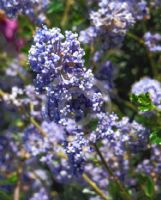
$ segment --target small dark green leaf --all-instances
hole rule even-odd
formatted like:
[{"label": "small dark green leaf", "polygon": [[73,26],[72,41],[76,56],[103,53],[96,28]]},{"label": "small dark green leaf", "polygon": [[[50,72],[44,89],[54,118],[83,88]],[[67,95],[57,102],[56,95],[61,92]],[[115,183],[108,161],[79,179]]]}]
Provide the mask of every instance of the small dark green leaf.
[{"label": "small dark green leaf", "polygon": [[152,179],[150,178],[152,177],[147,177],[145,185],[144,190],[146,196],[151,198],[152,196],[153,198],[154,192],[154,184]]},{"label": "small dark green leaf", "polygon": [[140,185],[144,192],[144,193],[148,198],[153,199],[154,194],[155,192],[154,187],[154,183],[151,177],[144,174],[138,174],[138,178]]},{"label": "small dark green leaf", "polygon": [[2,185],[13,184],[17,182],[17,177],[16,173],[13,173],[12,175],[5,179],[1,179],[0,181],[0,185]]},{"label": "small dark green leaf", "polygon": [[134,95],[136,94],[131,94],[130,96],[130,100],[138,106],[139,111],[145,112],[150,111],[155,109],[156,107],[152,102],[148,93],[144,93],[146,94]]},{"label": "small dark green leaf", "polygon": [[161,130],[159,129],[160,130],[153,131],[150,135],[150,139],[151,143],[156,144],[161,144]]},{"label": "small dark green leaf", "polygon": [[52,5],[51,3],[47,12],[49,14],[50,14],[54,12],[57,13],[55,12],[59,12],[63,11],[64,7],[63,3],[59,1],[55,1],[57,2],[53,2]]},{"label": "small dark green leaf", "polygon": [[12,199],[10,195],[6,192],[2,190],[0,190],[0,199],[3,200],[11,200]]}]

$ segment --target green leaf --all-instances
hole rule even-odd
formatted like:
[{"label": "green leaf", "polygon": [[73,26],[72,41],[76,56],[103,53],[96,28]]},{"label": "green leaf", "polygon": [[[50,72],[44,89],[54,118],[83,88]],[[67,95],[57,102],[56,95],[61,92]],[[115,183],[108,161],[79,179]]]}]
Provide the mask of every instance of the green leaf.
[{"label": "green leaf", "polygon": [[151,143],[156,144],[161,144],[161,130],[160,129],[158,130],[153,131],[150,135],[150,139]]},{"label": "green leaf", "polygon": [[14,173],[12,175],[5,179],[1,179],[0,181],[0,185],[2,185],[13,184],[17,182],[17,175],[18,174]]},{"label": "green leaf", "polygon": [[136,94],[131,94],[130,96],[130,100],[137,105],[139,110],[143,112],[145,112],[150,111],[155,109],[156,107],[152,102],[150,98],[149,93],[144,93],[146,94],[134,95]]},{"label": "green leaf", "polygon": [[154,185],[153,180],[149,177],[147,177],[144,189],[145,195],[151,198],[152,196],[153,198],[154,192]]},{"label": "green leaf", "polygon": [[143,190],[145,194],[148,198],[153,199],[155,191],[154,188],[154,183],[152,178],[151,177],[144,174],[138,174],[138,178],[140,185]]},{"label": "green leaf", "polygon": [[112,195],[112,199],[119,200],[124,200],[125,198],[126,195],[127,197],[127,193],[120,190],[120,187],[117,185],[119,184],[117,184],[113,181],[111,181],[108,187],[108,192],[109,190],[111,197]]},{"label": "green leaf", "polygon": [[12,199],[10,195],[6,192],[2,190],[0,190],[0,199],[3,200],[11,200]]},{"label": "green leaf", "polygon": [[48,14],[52,14],[53,12],[57,13],[55,12],[60,12],[64,10],[64,6],[62,2],[58,1],[55,2],[55,0],[52,4],[51,3],[47,12]]}]

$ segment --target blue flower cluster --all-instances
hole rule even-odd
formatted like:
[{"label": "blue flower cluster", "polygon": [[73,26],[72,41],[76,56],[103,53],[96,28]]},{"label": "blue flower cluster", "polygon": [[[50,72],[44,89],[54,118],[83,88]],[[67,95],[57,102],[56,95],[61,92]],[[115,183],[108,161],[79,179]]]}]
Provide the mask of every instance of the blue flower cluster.
[{"label": "blue flower cluster", "polygon": [[29,127],[25,129],[24,134],[23,141],[26,152],[28,152],[32,159],[38,157],[42,164],[45,164],[50,170],[54,176],[54,178],[57,182],[62,183],[69,181],[72,177],[72,169],[71,169],[67,159],[63,145],[64,141],[66,141],[66,136],[64,131],[62,127],[57,125],[53,122],[49,123],[45,121],[41,124],[41,129],[43,130],[43,134],[40,130],[37,129],[33,126],[29,126]]},{"label": "blue flower cluster", "polygon": [[46,190],[44,189],[46,188],[41,188],[40,191],[34,193],[34,195],[28,200],[40,200],[40,199],[44,200],[48,200],[52,199],[50,198],[49,197]]},{"label": "blue flower cluster", "polygon": [[97,126],[95,131],[91,132],[90,139],[93,143],[97,142],[100,139],[104,139],[108,140],[110,147],[111,145],[110,149],[114,149],[114,154],[116,155],[120,155],[126,151],[130,151],[134,153],[138,152],[142,149],[146,149],[148,141],[149,131],[141,125],[134,121],[130,123],[128,118],[126,117],[125,117],[120,120],[119,120],[117,115],[113,113],[112,114],[100,113],[96,115],[98,120]]},{"label": "blue flower cluster", "polygon": [[94,75],[96,79],[97,83],[96,82],[97,86],[100,85],[101,85],[101,91],[102,93],[106,93],[106,94],[108,93],[110,89],[112,89],[114,84],[113,83],[114,73],[115,71],[114,66],[111,61],[107,61],[103,63],[96,71]]},{"label": "blue flower cluster", "polygon": [[153,177],[155,184],[156,182],[157,191],[159,188],[161,183],[160,176],[161,162],[161,158],[160,154],[161,150],[160,145],[152,145],[149,149],[150,154],[148,158],[146,158],[138,165],[136,170],[138,173],[142,172]]},{"label": "blue flower cluster", "polygon": [[158,33],[153,34],[149,32],[147,32],[146,34],[145,32],[144,38],[145,44],[149,50],[149,51],[154,52],[156,52],[161,51],[161,43],[160,45],[161,41],[161,35]]},{"label": "blue flower cluster", "polygon": [[[111,145],[112,149],[114,145],[115,153],[118,155],[123,153],[125,149],[130,148],[137,152],[140,148],[140,142],[143,138],[146,145],[141,145],[143,150],[146,146],[148,133],[146,129],[135,122],[131,124],[126,118],[119,121],[117,115],[103,112],[103,99],[98,82],[100,80],[108,80],[111,72],[111,63],[108,62],[101,67],[95,74],[96,80],[91,70],[85,69],[83,57],[84,53],[83,49],[81,49],[79,41],[77,39],[77,35],[69,31],[65,31],[65,38],[61,33],[59,28],[48,29],[45,25],[42,29],[38,29],[34,38],[34,43],[30,49],[29,60],[32,69],[36,74],[35,86],[37,90],[42,93],[46,94],[46,102],[43,111],[44,115],[49,121],[53,121],[59,124],[63,125],[65,133],[64,145],[70,162],[73,173],[77,175],[83,172],[84,165],[86,157],[85,154],[90,151],[90,143],[94,143],[102,139],[107,139]],[[31,142],[35,141],[40,148],[36,149],[33,149],[33,153],[40,154],[39,149],[42,154],[49,150],[51,145],[50,144],[49,138],[46,143],[41,135],[34,137],[35,139],[31,138],[31,131],[26,130],[30,135]],[[98,121],[96,129],[89,134],[85,135],[84,125],[86,116],[90,116],[91,120],[95,116]],[[52,155],[47,152],[47,159],[49,159]],[[104,71],[108,71],[108,74],[104,74]],[[103,90],[109,90],[109,86],[107,88]],[[28,147],[32,147],[30,142]],[[128,135],[130,131],[132,135]]]},{"label": "blue flower cluster", "polygon": [[83,31],[81,31],[80,36],[79,38],[82,43],[87,43],[95,41],[97,37],[102,43],[102,48],[105,49],[110,48],[117,45],[121,43],[125,35],[129,28],[130,27],[134,24],[135,20],[131,12],[130,3],[127,1],[121,1],[119,0],[115,1],[107,0],[103,0],[99,2],[99,8],[97,11],[93,11],[90,13],[91,25],[90,27]]},{"label": "blue flower cluster", "polygon": [[17,15],[22,14],[26,15],[32,20],[38,23],[40,23],[44,22],[45,18],[44,12],[46,8],[49,3],[49,1],[47,0],[39,0],[41,1],[33,0],[8,0],[10,1],[4,0],[0,0],[0,9],[4,11],[9,18],[15,18]]},{"label": "blue flower cluster", "polygon": [[137,0],[128,1],[131,3],[131,11],[133,14],[133,15],[136,20],[142,20],[142,19],[146,20],[150,18],[150,13],[147,1],[143,0],[135,1]]},{"label": "blue flower cluster", "polygon": [[75,34],[70,31],[65,31],[65,37],[60,33],[60,29],[56,28],[51,29],[47,29],[47,27],[43,27],[42,29],[38,29],[35,35],[34,39],[34,43],[30,50],[29,56],[29,60],[32,70],[37,74],[35,82],[36,88],[39,91],[45,91],[47,95],[47,99],[45,108],[44,113],[48,119],[57,123],[65,124],[68,117],[77,121],[81,120],[87,114],[86,111],[88,110],[92,112],[100,111],[102,102],[101,94],[98,89],[94,88],[94,77],[91,70],[85,69],[83,57],[84,53],[83,49],[81,49],[79,41],[77,39],[77,34]]},{"label": "blue flower cluster", "polygon": [[[0,136],[0,168],[1,174],[5,173],[9,173],[13,171],[14,171],[15,167],[17,163],[17,159],[16,158],[18,155],[18,147],[13,138],[11,138],[11,136],[7,134],[3,135]],[[12,165],[9,163],[12,162]]]},{"label": "blue flower cluster", "polygon": [[47,163],[51,161],[54,156],[54,155],[58,150],[58,144],[62,143],[64,140],[64,136],[63,138],[64,133],[62,128],[58,126],[54,123],[48,123],[44,121],[41,126],[43,131],[44,131],[44,134],[42,133],[38,130],[32,125],[25,129],[24,134],[24,138],[23,138],[25,146],[26,151],[30,153],[33,156],[41,156],[41,161]]},{"label": "blue flower cluster", "polygon": [[80,163],[84,160],[81,152],[82,147],[86,145],[85,143],[86,141],[82,135],[82,129],[80,132],[76,125],[76,131],[73,126],[72,132],[69,132],[67,127],[70,119],[78,122],[84,120],[86,116],[99,112],[102,108],[103,101],[102,96],[99,90],[94,85],[95,80],[91,70],[85,69],[83,57],[84,53],[83,49],[81,49],[79,41],[77,39],[77,35],[69,31],[65,31],[65,37],[61,34],[60,29],[56,28],[51,29],[47,29],[47,27],[44,27],[36,32],[34,39],[34,43],[30,50],[29,57],[29,61],[33,71],[37,74],[36,80],[35,81],[37,90],[41,92],[45,92],[47,96],[45,107],[43,111],[45,117],[49,120],[63,125],[67,130],[67,134],[72,135],[74,141],[66,144],[67,153],[72,164],[76,170],[81,169]]}]

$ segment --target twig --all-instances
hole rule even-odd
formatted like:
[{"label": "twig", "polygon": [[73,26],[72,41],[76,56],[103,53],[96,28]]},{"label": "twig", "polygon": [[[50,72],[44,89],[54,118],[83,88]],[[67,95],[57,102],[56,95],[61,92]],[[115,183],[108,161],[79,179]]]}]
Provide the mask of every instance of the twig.
[{"label": "twig", "polygon": [[157,75],[156,67],[154,65],[151,52],[149,51],[143,39],[140,38],[132,33],[128,32],[127,35],[128,36],[136,41],[146,49],[146,52],[148,60],[150,64],[151,69],[150,69],[152,74],[150,75],[155,76]]},{"label": "twig", "polygon": [[136,41],[143,46],[146,47],[144,40],[140,38],[132,33],[128,32],[127,35],[128,36]]},{"label": "twig", "polygon": [[74,0],[67,0],[66,3],[66,5],[64,13],[62,18],[61,25],[63,27],[66,25],[69,13],[70,10],[72,5],[74,4]]},{"label": "twig", "polygon": [[111,169],[108,165],[99,149],[95,143],[94,145],[95,149],[100,158],[102,162],[102,163],[111,177],[115,182],[120,189],[120,190],[123,194],[124,195],[124,199],[129,200],[131,200],[131,197],[130,196],[126,190],[126,189],[122,184],[118,178],[118,177],[114,175],[112,170]]},{"label": "twig", "polygon": [[0,96],[3,97],[4,97],[6,93],[0,89]]},{"label": "twig", "polygon": [[32,117],[30,119],[32,124],[38,129],[40,133],[43,137],[47,137],[47,133],[43,130],[37,121]]},{"label": "twig", "polygon": [[82,177],[84,178],[84,179],[94,190],[103,200],[109,200],[109,199],[104,193],[96,184],[96,183],[91,180],[88,176],[87,174],[83,173]]},{"label": "twig", "polygon": [[16,186],[14,190],[13,199],[14,200],[20,200],[20,196],[21,186],[21,180],[22,176],[23,168],[24,163],[23,163],[18,167],[17,174],[18,180]]}]

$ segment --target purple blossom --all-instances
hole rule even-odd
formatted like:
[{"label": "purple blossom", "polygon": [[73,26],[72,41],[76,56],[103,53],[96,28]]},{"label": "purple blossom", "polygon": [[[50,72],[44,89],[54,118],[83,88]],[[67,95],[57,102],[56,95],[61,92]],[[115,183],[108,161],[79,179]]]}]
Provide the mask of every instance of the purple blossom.
[{"label": "purple blossom", "polygon": [[148,157],[143,159],[137,166],[136,171],[138,173],[143,173],[148,175],[153,178],[154,183],[155,182],[157,190],[158,189],[161,183],[160,175],[161,165],[161,150],[160,145],[151,145],[148,150],[149,151],[149,155]]},{"label": "purple blossom", "polygon": [[103,0],[98,3],[99,7],[97,11],[91,11],[90,16],[91,22],[91,26],[84,31],[80,31],[80,36],[79,38],[81,42],[88,43],[95,40],[95,38],[98,38],[101,43],[102,48],[105,49],[110,48],[117,45],[121,43],[125,35],[129,28],[129,27],[133,25],[135,20],[130,10],[130,3],[127,1],[122,1],[118,0],[114,2],[109,0]]},{"label": "purple blossom", "polygon": [[1,0],[0,3],[0,9],[4,11],[9,18],[14,18],[18,16],[16,15],[23,14],[29,16],[29,18],[39,24],[40,22],[40,24],[45,21],[44,11],[46,8],[49,2],[48,0],[39,0],[41,1],[35,0],[11,0],[7,1],[5,0]]},{"label": "purple blossom", "polygon": [[48,120],[58,123],[64,124],[68,118],[74,119],[77,121],[81,120],[87,114],[86,111],[95,112],[100,110],[103,102],[101,97],[101,93],[96,89],[94,87],[94,77],[90,69],[85,69],[83,57],[84,53],[83,49],[81,49],[79,41],[77,39],[77,34],[75,34],[70,31],[65,31],[65,37],[60,33],[60,29],[56,28],[51,29],[47,29],[47,27],[43,27],[42,29],[38,29],[34,38],[34,43],[30,49],[29,60],[32,69],[37,75],[35,83],[37,90],[41,91],[45,91],[47,95],[46,104],[44,111],[44,116],[46,116]]},{"label": "purple blossom", "polygon": [[34,193],[34,195],[28,200],[41,200],[39,199],[44,200],[51,200],[51,198],[49,198],[47,191],[46,192],[45,188],[41,188],[40,190]]},{"label": "purple blossom", "polygon": [[113,150],[115,155],[120,155],[124,153],[126,151],[131,151],[132,153],[136,153],[142,150],[147,148],[148,141],[149,131],[141,125],[134,121],[130,123],[128,118],[127,117],[123,117],[120,121],[117,115],[113,113],[112,114],[104,113],[98,113],[97,116],[98,121],[96,129],[92,133],[91,131],[90,137],[89,139],[94,143],[100,140],[104,139],[108,140],[110,145]]},{"label": "purple blossom", "polygon": [[65,34],[65,39],[61,33],[59,28],[48,29],[45,25],[42,29],[38,29],[34,37],[34,43],[31,48],[29,54],[29,60],[32,70],[37,73],[37,77],[36,81],[37,89],[40,89],[45,87],[55,80],[58,82],[63,80],[64,84],[70,83],[70,79],[75,77],[73,76],[81,73],[84,61],[82,58],[84,54],[84,50],[80,48],[80,44],[77,40],[77,35],[67,30]]},{"label": "purple blossom", "polygon": [[144,40],[146,45],[149,50],[149,51],[154,52],[156,52],[161,51],[161,35],[158,33],[153,34],[149,32],[148,32],[144,34]]},{"label": "purple blossom", "polygon": [[[41,160],[45,160],[45,158],[49,158],[49,155],[51,155],[51,160],[52,158],[52,153],[54,157],[54,150],[56,153],[59,149],[58,146],[59,146],[58,144],[62,143],[64,140],[64,132],[63,128],[55,124],[54,122],[48,123],[44,121],[41,126],[42,128],[42,129],[46,135],[42,135],[42,133],[38,130],[32,125],[31,125],[25,129],[24,134],[24,139],[23,137],[24,145],[25,149],[33,156],[43,155],[41,159]],[[57,147],[57,151],[56,149]]]}]

